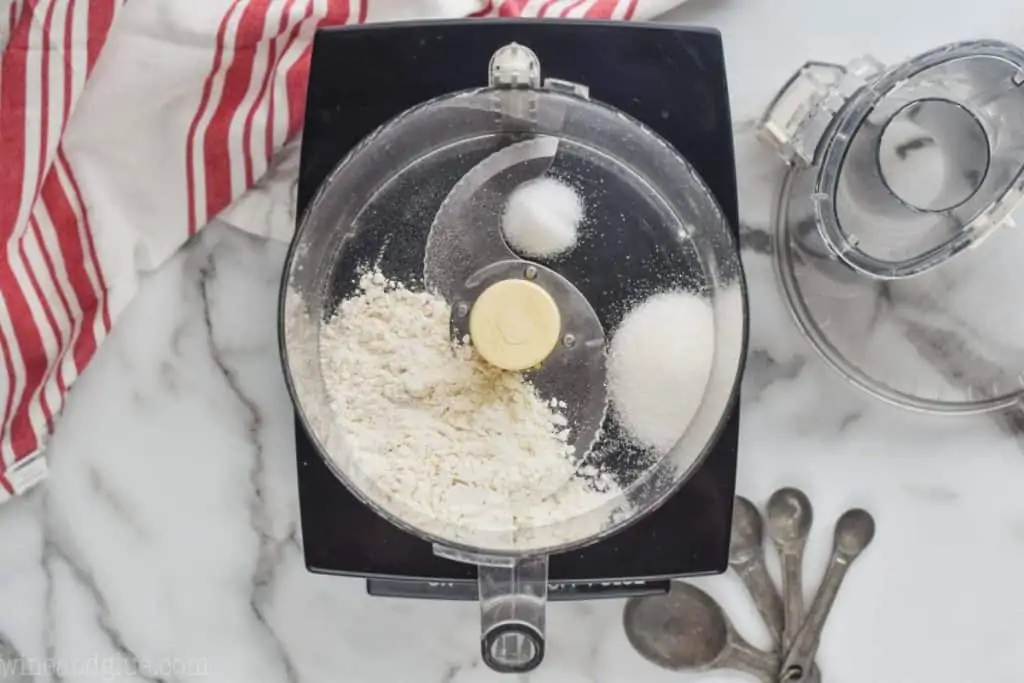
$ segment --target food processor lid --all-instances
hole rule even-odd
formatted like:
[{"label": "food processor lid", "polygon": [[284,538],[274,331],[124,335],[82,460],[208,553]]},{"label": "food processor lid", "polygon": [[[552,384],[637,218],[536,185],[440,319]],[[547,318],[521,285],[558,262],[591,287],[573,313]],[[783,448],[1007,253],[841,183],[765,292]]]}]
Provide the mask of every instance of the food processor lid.
[{"label": "food processor lid", "polygon": [[[1024,50],[998,41],[972,41],[943,46],[889,68],[869,55],[844,65],[808,61],[778,94],[759,123],[762,136],[789,164],[814,167],[817,172],[811,195],[821,237],[828,248],[851,267],[873,278],[892,279],[907,277],[935,268],[1019,219],[1024,186]],[[928,147],[919,164],[907,164],[908,152]]]},{"label": "food processor lid", "polygon": [[1013,227],[1024,215],[1024,50],[992,40],[946,45],[889,68],[868,55],[844,66],[809,61],[783,86],[758,125],[760,136],[788,165],[774,214],[773,256],[782,293],[797,325],[823,359],[855,385],[888,402],[911,409],[944,414],[977,414],[1018,405],[1024,394],[1024,327],[1011,295],[1024,285],[1018,262],[1024,246],[1024,235]]}]

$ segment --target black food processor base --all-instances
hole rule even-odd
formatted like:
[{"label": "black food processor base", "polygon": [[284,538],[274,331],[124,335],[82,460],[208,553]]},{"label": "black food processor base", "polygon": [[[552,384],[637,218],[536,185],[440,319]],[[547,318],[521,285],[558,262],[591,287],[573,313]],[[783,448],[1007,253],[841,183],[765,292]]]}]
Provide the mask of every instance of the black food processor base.
[{"label": "black food processor base", "polygon": [[[411,23],[320,30],[315,39],[308,93],[298,193],[299,216],[332,169],[365,136],[402,111],[441,94],[479,86],[487,81],[481,67],[498,47],[513,41],[529,46],[542,59],[545,75],[589,84],[591,95],[635,117],[673,144],[701,175],[735,229],[738,224],[732,132],[721,40],[717,32],[655,25],[574,21],[502,20]],[[670,578],[722,572],[727,566],[739,427],[738,407],[733,409],[708,457],[691,479],[664,505],[625,530],[588,547],[550,557],[550,600],[608,597],[667,591]],[[428,542],[402,531],[366,507],[333,476],[297,418],[296,449],[304,555],[309,571],[363,577],[371,595],[477,600],[476,567],[435,557]]]}]

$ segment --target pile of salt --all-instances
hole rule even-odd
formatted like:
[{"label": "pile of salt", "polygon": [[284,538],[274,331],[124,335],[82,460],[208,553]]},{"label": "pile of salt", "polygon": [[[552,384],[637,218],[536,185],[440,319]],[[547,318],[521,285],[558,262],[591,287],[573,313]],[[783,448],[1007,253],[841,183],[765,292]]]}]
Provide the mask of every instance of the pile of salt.
[{"label": "pile of salt", "polygon": [[509,198],[503,217],[503,233],[511,248],[523,256],[535,258],[554,258],[571,250],[577,243],[579,226],[584,216],[584,208],[582,200],[573,188],[561,181],[551,177],[543,177],[522,184],[513,191]]}]

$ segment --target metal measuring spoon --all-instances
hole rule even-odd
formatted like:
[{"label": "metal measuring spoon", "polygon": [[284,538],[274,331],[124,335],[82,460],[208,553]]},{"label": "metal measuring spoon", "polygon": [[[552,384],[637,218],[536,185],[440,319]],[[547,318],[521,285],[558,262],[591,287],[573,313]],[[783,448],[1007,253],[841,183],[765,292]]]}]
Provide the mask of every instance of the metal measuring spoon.
[{"label": "metal measuring spoon", "polygon": [[625,606],[623,618],[624,627],[628,640],[641,656],[660,667],[676,671],[705,672],[716,669],[732,669],[742,671],[754,676],[764,683],[775,683],[779,664],[778,656],[761,651],[749,644],[738,634],[717,602],[703,591],[689,584],[673,581],[668,594],[630,598]]},{"label": "metal measuring spoon", "polygon": [[755,505],[749,500],[741,496],[737,496],[734,503],[729,554],[729,565],[740,577],[775,641],[777,646],[781,644],[784,630],[784,615],[782,599],[767,571],[765,563],[763,537],[763,520]]},{"label": "metal measuring spoon", "polygon": [[767,531],[779,554],[782,571],[782,597],[785,607],[785,623],[782,642],[784,652],[789,650],[804,619],[804,609],[802,571],[803,553],[813,520],[813,509],[807,496],[800,490],[787,487],[776,491],[769,499],[767,506]]},{"label": "metal measuring spoon", "polygon": [[806,619],[784,659],[779,680],[794,683],[810,681],[810,668],[817,651],[824,625],[849,566],[872,541],[875,533],[875,521],[869,513],[861,509],[851,509],[844,513],[836,523],[832,554],[823,580],[817,591]]}]

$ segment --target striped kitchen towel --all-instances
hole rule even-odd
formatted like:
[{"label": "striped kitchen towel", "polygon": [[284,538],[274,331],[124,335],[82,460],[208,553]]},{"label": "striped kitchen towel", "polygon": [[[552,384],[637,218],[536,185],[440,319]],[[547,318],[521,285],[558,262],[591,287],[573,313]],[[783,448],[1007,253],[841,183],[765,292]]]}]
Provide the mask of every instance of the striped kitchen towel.
[{"label": "striped kitchen towel", "polygon": [[0,356],[0,502],[25,491],[46,477],[45,446],[69,390],[136,291],[140,274],[158,268],[196,231],[227,208],[260,178],[275,152],[300,134],[312,36],[317,26],[443,17],[555,17],[629,20],[651,18],[684,0],[133,0],[0,0]]}]

